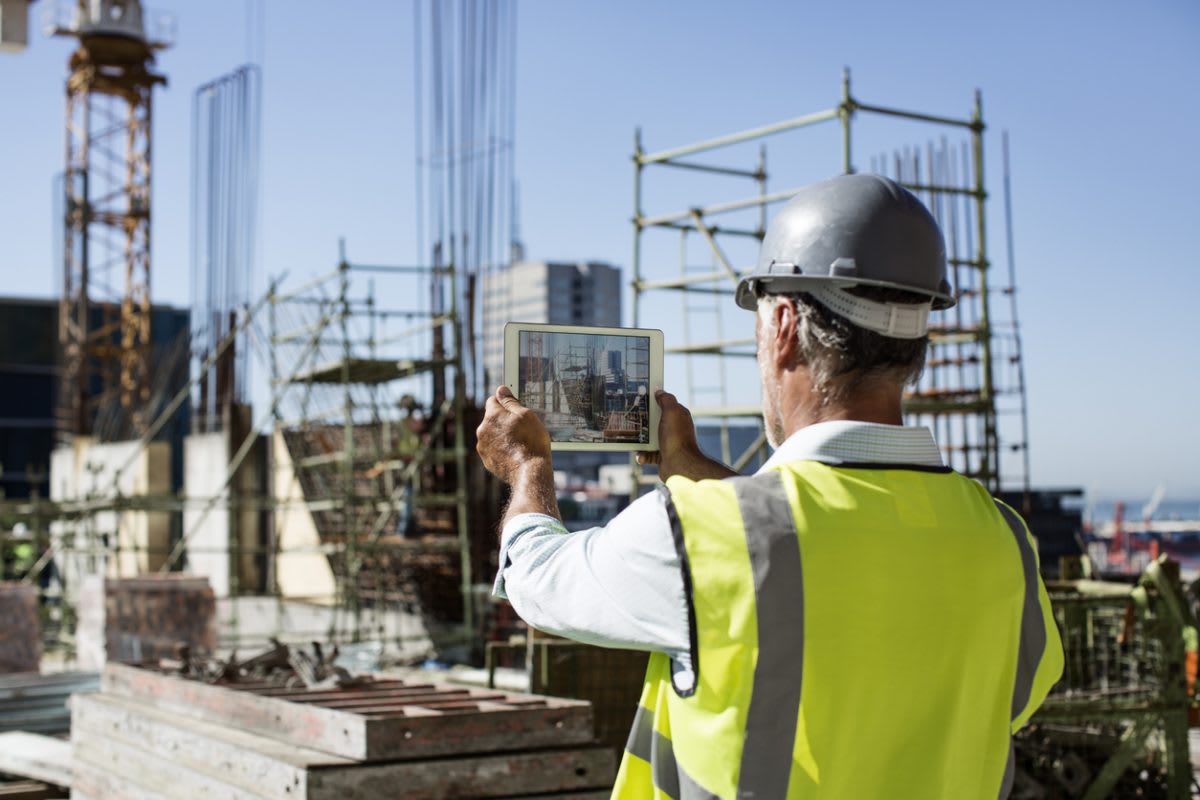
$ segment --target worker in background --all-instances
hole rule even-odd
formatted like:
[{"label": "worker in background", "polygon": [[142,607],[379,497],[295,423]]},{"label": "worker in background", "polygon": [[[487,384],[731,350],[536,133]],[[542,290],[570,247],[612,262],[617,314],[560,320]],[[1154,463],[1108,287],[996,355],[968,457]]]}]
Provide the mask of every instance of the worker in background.
[{"label": "worker in background", "polygon": [[924,368],[929,312],[953,306],[941,232],[915,196],[885,177],[852,174],[815,184],[799,192],[770,223],[757,266],[737,287],[736,304],[757,314],[755,327],[766,431],[775,453],[755,476],[742,477],[700,452],[689,412],[668,393],[661,393],[660,451],[638,457],[657,464],[666,486],[637,500],[604,527],[569,534],[558,518],[548,436],[540,421],[503,386],[489,399],[477,446],[485,466],[511,486],[495,589],[533,627],[592,644],[652,651],[636,718],[613,791],[616,798],[992,798],[1008,796],[1015,771],[1011,735],[1028,720],[1062,672],[1062,648],[1038,567],[1035,545],[1022,520],[975,481],[946,467],[928,428],[903,426],[901,394]]}]

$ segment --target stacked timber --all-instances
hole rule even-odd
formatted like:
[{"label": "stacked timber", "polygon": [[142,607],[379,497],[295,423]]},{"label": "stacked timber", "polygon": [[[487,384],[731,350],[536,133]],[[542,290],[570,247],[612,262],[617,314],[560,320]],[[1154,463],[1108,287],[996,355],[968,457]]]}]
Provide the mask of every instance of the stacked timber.
[{"label": "stacked timber", "polygon": [[18,582],[0,582],[0,673],[29,672],[38,670],[41,654],[40,631],[36,587]]},{"label": "stacked timber", "polygon": [[73,797],[79,800],[199,797],[287,800],[364,800],[371,798],[550,798],[607,799],[616,761],[610,749],[594,741],[592,706],[586,702],[396,680],[357,681],[339,688],[291,688],[268,682],[211,684],[158,670],[111,663],[105,668],[102,693],[76,696],[72,701]]},{"label": "stacked timber", "polygon": [[119,579],[94,579],[81,590],[79,639],[80,643],[80,664],[99,669],[106,660],[136,662],[173,657],[182,645],[194,653],[212,652],[216,644],[216,600],[207,578],[177,573]]}]

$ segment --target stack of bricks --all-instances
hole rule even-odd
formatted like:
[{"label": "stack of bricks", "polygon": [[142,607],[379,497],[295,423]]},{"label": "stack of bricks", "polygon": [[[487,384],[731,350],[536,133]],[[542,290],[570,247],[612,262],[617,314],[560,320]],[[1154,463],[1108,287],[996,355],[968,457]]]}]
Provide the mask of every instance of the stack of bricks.
[{"label": "stack of bricks", "polygon": [[397,680],[357,681],[341,689],[289,688],[264,682],[215,685],[148,668],[110,663],[105,670],[102,693],[76,696],[72,699],[73,799],[219,797],[247,800],[361,800],[386,796],[421,800],[489,798],[555,798],[585,800],[607,799],[616,768],[612,750],[595,741],[592,708],[587,702]]},{"label": "stack of bricks", "polygon": [[0,582],[0,673],[38,672],[41,654],[40,631],[36,587],[16,582]]}]

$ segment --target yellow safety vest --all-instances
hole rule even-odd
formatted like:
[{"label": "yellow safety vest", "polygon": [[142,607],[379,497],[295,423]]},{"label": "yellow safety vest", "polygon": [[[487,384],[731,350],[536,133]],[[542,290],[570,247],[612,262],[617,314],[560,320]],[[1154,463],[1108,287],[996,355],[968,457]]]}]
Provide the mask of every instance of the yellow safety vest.
[{"label": "yellow safety vest", "polygon": [[613,798],[757,798],[907,798],[960,800],[1008,796],[1013,776],[1011,734],[1027,720],[1062,673],[1063,655],[1031,536],[1015,512],[991,498],[981,485],[948,469],[901,465],[829,465],[799,460],[752,477],[698,482],[671,477],[666,490],[688,604],[694,686],[675,687],[669,657],[652,654],[635,722],[614,788]]}]

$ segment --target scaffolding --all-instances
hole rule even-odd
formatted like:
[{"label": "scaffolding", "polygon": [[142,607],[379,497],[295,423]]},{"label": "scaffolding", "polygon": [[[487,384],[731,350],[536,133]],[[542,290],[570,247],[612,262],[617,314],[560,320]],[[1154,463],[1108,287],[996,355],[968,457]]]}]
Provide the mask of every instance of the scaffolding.
[{"label": "scaffolding", "polygon": [[[346,643],[387,641],[403,634],[403,615],[418,617],[432,649],[470,659],[481,654],[481,614],[488,586],[476,584],[472,576],[487,573],[495,557],[489,532],[495,527],[499,488],[468,456],[482,412],[465,396],[454,267],[352,265],[343,254],[334,270],[285,293],[276,281],[256,303],[236,310],[236,321],[222,339],[202,351],[198,368],[139,439],[105,446],[119,449],[95,474],[86,492],[68,498],[0,501],[0,541],[9,537],[6,520],[23,520],[30,530],[22,533],[41,557],[24,571],[25,583],[34,583],[50,568],[58,574],[42,588],[46,647],[72,658],[82,577],[89,575],[118,578],[183,571],[205,574],[226,587],[220,647],[225,651],[257,646],[269,636]],[[158,433],[219,365],[236,341],[246,343],[270,370],[269,392],[255,419],[246,414],[222,431],[193,434],[186,446],[198,438],[224,436],[228,448],[200,492],[130,491],[127,474],[144,468]],[[151,518],[181,520],[177,536],[131,542],[127,533]],[[300,559],[326,567],[333,580],[326,590],[285,565]],[[415,298],[445,289],[452,299],[447,310],[421,309]],[[199,561],[213,555],[226,559],[228,576],[205,572]],[[255,622],[241,617],[239,600],[261,601]],[[314,535],[300,544],[288,532],[297,520]],[[313,621],[302,632],[283,619],[289,614]],[[401,308],[383,306],[380,297],[401,298]],[[212,519],[217,519],[222,539],[212,540]]]},{"label": "scaffolding", "polygon": [[[854,141],[856,119],[867,117],[934,129],[937,141],[869,159],[869,171],[887,175],[919,196],[938,221],[946,237],[948,268],[958,305],[931,317],[929,358],[921,382],[905,394],[907,421],[932,428],[949,465],[983,483],[991,490],[1028,486],[1027,461],[1001,475],[1001,452],[1026,452],[1024,386],[1011,264],[1008,286],[999,286],[991,273],[987,243],[983,103],[977,91],[970,116],[959,118],[891,108],[863,102],[852,96],[849,71],[843,74],[841,103],[825,110],[688,145],[650,152],[643,149],[640,129],[635,136],[632,277],[633,325],[639,325],[648,306],[659,316],[664,295],[675,292],[681,300],[681,342],[667,348],[669,381],[673,362],[681,371],[693,417],[716,420],[721,427],[722,459],[739,470],[767,449],[759,405],[730,395],[730,385],[755,385],[753,336],[726,336],[720,309],[729,302],[737,282],[749,270],[765,231],[768,208],[790,199],[801,186],[769,192],[764,139],[834,123],[840,126],[841,173],[856,172]],[[740,454],[730,452],[729,426],[755,420],[760,433],[748,449]],[[742,166],[705,160],[713,150],[757,148],[753,162]],[[675,201],[675,209],[649,212],[643,207],[652,190]],[[662,246],[665,235],[678,237],[678,268],[671,268]],[[1019,415],[1023,421],[1002,439],[997,417],[999,413]],[[1006,295],[1011,300],[1006,318],[998,319],[996,297]],[[732,181],[751,189],[729,200],[725,187]],[[703,248],[704,261],[694,257],[692,242]],[[690,182],[680,191],[680,173],[688,173]],[[657,256],[648,257],[649,246],[658,246]]]},{"label": "scaffolding", "polygon": [[[339,604],[351,619],[351,640],[359,639],[359,612],[365,599],[447,607],[446,577],[456,575],[461,604],[461,623],[467,637],[474,635],[476,610],[468,494],[467,417],[455,267],[353,265],[343,254],[336,270],[287,295],[271,293],[268,303],[272,414],[276,435],[283,438],[324,546],[334,546]],[[383,308],[375,298],[383,296],[415,296],[420,283],[436,294],[444,282],[450,301],[449,309]],[[389,291],[379,292],[378,282],[391,280]],[[355,286],[355,279],[369,276],[367,287]]]}]

